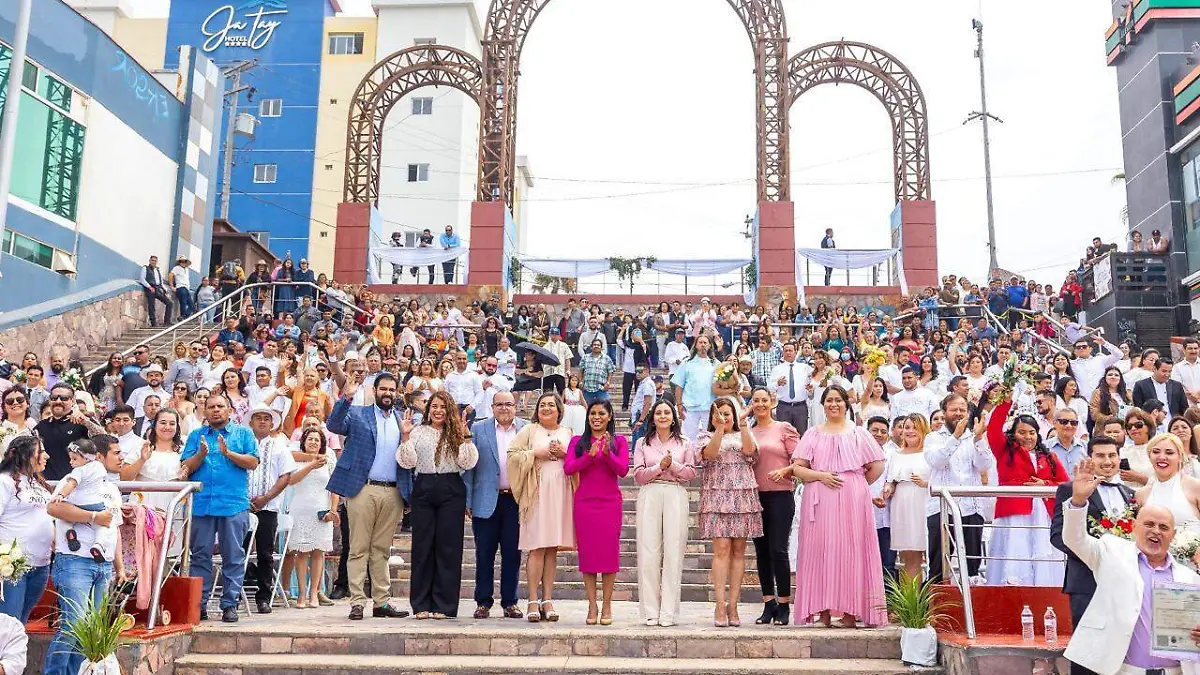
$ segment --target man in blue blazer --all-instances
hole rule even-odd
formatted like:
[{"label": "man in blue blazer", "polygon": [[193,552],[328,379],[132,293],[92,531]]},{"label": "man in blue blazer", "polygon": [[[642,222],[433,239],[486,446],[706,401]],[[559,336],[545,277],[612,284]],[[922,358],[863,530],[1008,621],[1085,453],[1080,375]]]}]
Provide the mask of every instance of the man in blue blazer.
[{"label": "man in blue blazer", "polygon": [[491,408],[492,416],[475,422],[470,429],[480,456],[477,465],[463,474],[467,489],[467,514],[471,516],[476,548],[476,584],[474,595],[477,607],[473,618],[486,620],[494,603],[494,567],[498,547],[501,555],[501,606],[505,617],[519,619],[523,616],[517,605],[517,590],[521,558],[519,548],[519,510],[507,478],[506,460],[509,444],[527,422],[516,418],[515,398],[510,392],[502,391],[494,395]]},{"label": "man in blue blazer", "polygon": [[380,373],[373,382],[374,404],[369,406],[354,406],[350,403],[361,384],[362,374],[355,374],[346,384],[327,421],[327,427],[331,432],[346,436],[343,451],[326,488],[344,499],[350,522],[350,553],[347,565],[347,573],[351,597],[350,620],[363,620],[365,600],[364,583],[369,569],[372,584],[373,617],[404,618],[409,612],[394,609],[390,604],[390,571],[388,561],[393,538],[402,516],[404,502],[411,496],[412,474],[398,466],[396,455],[404,432],[411,429],[412,423],[402,410],[395,409],[399,382],[389,373]]}]

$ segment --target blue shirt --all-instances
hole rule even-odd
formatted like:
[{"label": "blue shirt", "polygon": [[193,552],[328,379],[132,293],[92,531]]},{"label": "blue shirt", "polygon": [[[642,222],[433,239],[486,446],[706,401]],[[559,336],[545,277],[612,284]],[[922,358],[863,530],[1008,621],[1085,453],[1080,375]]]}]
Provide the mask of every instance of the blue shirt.
[{"label": "blue shirt", "polygon": [[376,446],[374,459],[368,474],[368,480],[395,482],[397,478],[397,450],[401,440],[401,435],[398,418],[394,408],[387,416],[378,406],[372,406],[376,423]]},{"label": "blue shirt", "polygon": [[249,471],[238,466],[221,454],[218,438],[223,436],[230,452],[258,457],[258,444],[251,430],[246,426],[230,423],[218,430],[206,425],[191,431],[180,457],[185,460],[197,454],[202,437],[207,443],[208,452],[202,464],[190,475],[190,479],[203,483],[203,489],[194,495],[193,514],[197,516],[232,516],[248,510],[250,506],[248,494]]},{"label": "blue shirt", "polygon": [[1055,455],[1066,470],[1068,475],[1074,475],[1076,468],[1087,455],[1086,446],[1077,439],[1074,438],[1070,446],[1063,446],[1057,434],[1052,434],[1050,438],[1046,442],[1046,446]]},{"label": "blue shirt", "polygon": [[692,357],[682,363],[671,380],[672,385],[682,387],[681,403],[686,411],[707,411],[715,399],[712,389],[714,374],[717,363],[710,359]]},{"label": "blue shirt", "polygon": [[1007,289],[1008,302],[1011,307],[1022,308],[1026,303],[1029,293],[1028,289],[1024,286],[1018,284],[1008,286]]},{"label": "blue shirt", "polygon": [[443,233],[440,237],[439,240],[440,245],[444,248],[455,248],[460,246],[460,240],[457,234],[448,234]]},{"label": "blue shirt", "polygon": [[218,344],[226,345],[232,342],[245,343],[245,339],[241,332],[237,330],[222,329],[218,334],[217,339]]}]

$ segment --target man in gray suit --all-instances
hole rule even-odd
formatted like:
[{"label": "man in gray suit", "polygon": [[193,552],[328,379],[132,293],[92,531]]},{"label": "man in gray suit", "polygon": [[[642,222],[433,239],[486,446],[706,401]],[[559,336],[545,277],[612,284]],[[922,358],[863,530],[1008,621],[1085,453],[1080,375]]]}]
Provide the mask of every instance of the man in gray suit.
[{"label": "man in gray suit", "polygon": [[473,618],[487,619],[494,601],[494,571],[497,548],[501,556],[501,605],[505,617],[519,619],[523,616],[517,605],[517,590],[521,558],[519,548],[519,510],[507,477],[506,459],[509,446],[515,436],[526,424],[525,420],[515,419],[516,409],[515,399],[510,392],[502,391],[494,395],[491,407],[492,417],[476,421],[470,429],[479,452],[479,460],[475,468],[463,473],[467,489],[467,515],[471,518],[476,547],[476,584],[474,595],[477,607]]}]

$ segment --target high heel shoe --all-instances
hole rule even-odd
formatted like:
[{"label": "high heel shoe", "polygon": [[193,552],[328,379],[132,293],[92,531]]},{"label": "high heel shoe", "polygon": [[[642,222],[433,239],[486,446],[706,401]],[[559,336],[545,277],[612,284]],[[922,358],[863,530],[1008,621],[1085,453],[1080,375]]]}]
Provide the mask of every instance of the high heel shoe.
[{"label": "high heel shoe", "polygon": [[754,621],[756,625],[764,625],[772,623],[776,616],[777,608],[779,604],[777,600],[774,598],[764,603],[764,609],[762,615]]},{"label": "high heel shoe", "polygon": [[727,607],[724,612],[718,605],[714,611],[714,627],[725,627],[729,626],[727,612]]},{"label": "high heel shoe", "polygon": [[596,625],[598,622],[597,616],[599,612],[598,608],[593,604],[590,608],[589,606],[588,614],[585,620],[585,625]]},{"label": "high heel shoe", "polygon": [[728,619],[728,625],[731,627],[740,627],[740,617],[738,614],[738,607],[737,603],[729,603],[727,607]]},{"label": "high heel shoe", "polygon": [[790,603],[778,603],[774,617],[772,621],[772,625],[777,625],[784,626],[788,625],[791,617]]},{"label": "high heel shoe", "polygon": [[526,617],[528,622],[536,623],[541,621],[541,617],[540,602],[534,602],[532,601],[528,603]]}]

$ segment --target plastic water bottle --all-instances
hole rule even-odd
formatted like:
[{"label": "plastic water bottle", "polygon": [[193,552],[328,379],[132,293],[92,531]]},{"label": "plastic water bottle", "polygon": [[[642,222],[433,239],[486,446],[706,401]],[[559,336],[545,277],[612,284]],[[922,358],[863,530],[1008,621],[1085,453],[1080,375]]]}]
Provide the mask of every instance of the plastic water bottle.
[{"label": "plastic water bottle", "polygon": [[1022,610],[1021,617],[1022,637],[1024,641],[1033,641],[1035,637],[1034,622],[1032,611],[1029,605],[1025,605]]},{"label": "plastic water bottle", "polygon": [[1057,621],[1056,614],[1053,607],[1047,607],[1044,617],[1044,635],[1046,643],[1055,644],[1058,642],[1057,627]]}]

